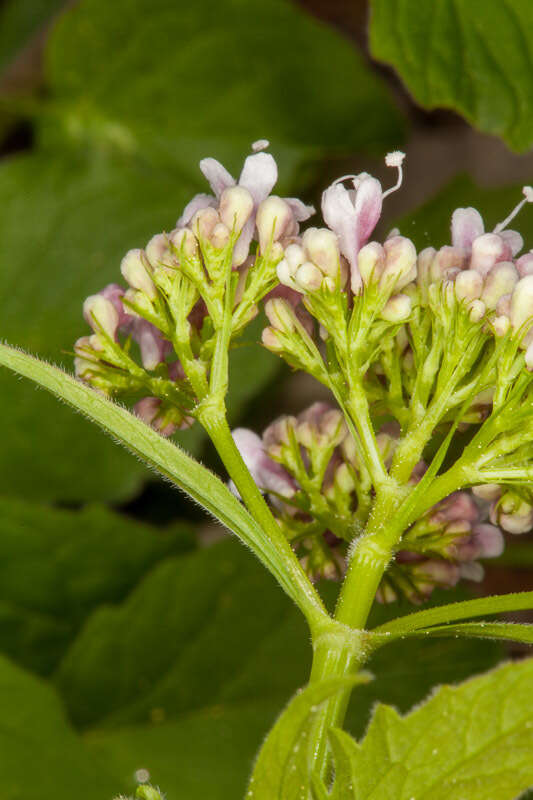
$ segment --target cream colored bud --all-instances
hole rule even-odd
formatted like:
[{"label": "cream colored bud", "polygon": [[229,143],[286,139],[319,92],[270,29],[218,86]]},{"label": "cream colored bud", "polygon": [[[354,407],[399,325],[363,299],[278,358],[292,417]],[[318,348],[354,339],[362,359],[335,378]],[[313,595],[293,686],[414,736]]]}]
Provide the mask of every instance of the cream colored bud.
[{"label": "cream colored bud", "polygon": [[299,286],[295,283],[293,271],[287,259],[283,258],[278,264],[276,268],[277,276],[280,283],[293,289],[299,290]]},{"label": "cream colored bud", "polygon": [[385,250],[378,242],[370,242],[361,248],[358,254],[357,259],[358,269],[364,284],[366,286],[373,282],[378,282],[383,272],[385,264]]},{"label": "cream colored bud", "polygon": [[492,322],[493,329],[496,336],[501,337],[506,335],[510,327],[510,318],[504,315],[501,315],[494,318]]},{"label": "cream colored bud", "polygon": [[322,228],[310,228],[303,234],[303,244],[311,261],[319,267],[323,274],[334,279],[339,276],[340,268],[340,253],[336,234],[328,229]]},{"label": "cream colored bud", "polygon": [[482,300],[477,299],[471,302],[469,306],[469,317],[472,322],[476,323],[481,321],[485,315],[486,311],[486,307]]},{"label": "cream colored bud", "polygon": [[291,270],[291,274],[295,273],[298,267],[306,261],[306,257],[305,252],[302,246],[293,242],[285,248],[284,256]]},{"label": "cream colored bud", "polygon": [[390,298],[381,312],[382,319],[392,323],[399,323],[407,319],[410,315],[412,306],[411,300],[406,294],[399,294]]},{"label": "cream colored bud", "polygon": [[399,290],[416,277],[416,269],[417,259],[416,248],[410,239],[401,236],[397,236],[386,240],[384,244],[385,258],[385,266],[380,281],[380,285],[385,288],[392,288]]},{"label": "cream colored bud", "polygon": [[436,250],[432,246],[424,249],[418,254],[417,265],[417,282],[420,287],[427,287],[432,282],[431,273],[431,267],[436,255]]},{"label": "cream colored bud", "polygon": [[311,262],[306,262],[297,269],[295,276],[295,282],[299,288],[305,291],[314,291],[321,287],[323,275],[320,269]]},{"label": "cream colored bud", "polygon": [[254,202],[251,194],[246,188],[239,186],[235,186],[224,189],[220,198],[219,211],[220,218],[222,222],[230,231],[240,232],[252,214],[254,206]]},{"label": "cream colored bud", "polygon": [[294,319],[294,312],[289,302],[282,298],[274,298],[267,301],[265,305],[265,313],[270,323],[273,328],[286,333],[290,333],[295,330]]},{"label": "cream colored bud", "polygon": [[145,248],[145,254],[153,268],[161,261],[167,260],[171,257],[169,251],[167,237],[163,234],[156,234],[150,239]]},{"label": "cream colored bud", "polygon": [[531,324],[533,315],[533,275],[528,275],[517,282],[511,297],[510,318],[512,326],[514,330],[523,332],[529,328]]},{"label": "cream colored bud", "polygon": [[173,230],[169,235],[169,240],[179,255],[183,254],[187,257],[191,258],[197,256],[198,252],[198,242],[192,231],[188,228],[181,228]]},{"label": "cream colored bud", "polygon": [[84,317],[88,323],[97,334],[102,329],[111,339],[115,337],[119,321],[119,316],[117,311],[111,301],[99,294],[95,294],[86,298],[83,305],[83,313]]},{"label": "cream colored bud", "polygon": [[276,352],[283,352],[283,346],[278,336],[278,332],[271,327],[266,327],[268,328],[263,329],[261,339],[264,346],[269,350]]},{"label": "cream colored bud", "polygon": [[455,294],[458,300],[469,302],[480,297],[483,289],[483,280],[480,274],[474,270],[466,270],[459,273],[455,279]]},{"label": "cream colored bud", "polygon": [[131,287],[145,293],[151,300],[155,299],[157,295],[157,290],[153,281],[148,272],[145,259],[143,253],[140,249],[131,249],[124,257],[121,262],[120,269],[124,278]]},{"label": "cream colored bud", "polygon": [[512,262],[500,262],[490,270],[485,280],[485,284],[481,298],[489,309],[495,309],[500,299],[506,295],[511,294],[519,279],[517,270]]},{"label": "cream colored bud", "polygon": [[222,223],[218,223],[213,229],[210,239],[212,245],[217,249],[222,249],[228,244],[230,236],[230,232],[227,226]]},{"label": "cream colored bud", "polygon": [[191,229],[199,240],[206,240],[210,241],[214,230],[219,223],[220,225],[220,218],[218,213],[214,208],[208,207],[196,212],[191,221]]},{"label": "cream colored bud", "polygon": [[289,205],[282,198],[275,196],[270,196],[259,205],[256,216],[256,224],[259,235],[260,250],[264,253],[267,249],[270,243],[278,240],[291,228],[293,220],[293,213]]},{"label": "cream colored bud", "polygon": [[501,494],[501,487],[497,484],[482,484],[472,488],[472,493],[481,499],[491,502],[499,498]]}]

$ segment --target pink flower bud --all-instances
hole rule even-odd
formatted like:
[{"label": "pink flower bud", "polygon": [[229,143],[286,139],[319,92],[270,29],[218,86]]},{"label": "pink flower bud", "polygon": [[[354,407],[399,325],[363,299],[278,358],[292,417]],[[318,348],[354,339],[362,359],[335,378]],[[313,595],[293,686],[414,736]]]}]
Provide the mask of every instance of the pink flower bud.
[{"label": "pink flower bud", "polygon": [[456,273],[456,270],[462,270],[465,265],[465,258],[464,251],[455,247],[445,246],[439,249],[436,254],[431,265],[430,271],[430,275],[432,282],[439,282],[447,278],[451,277],[450,273]]},{"label": "pink flower bud", "polygon": [[252,214],[254,206],[254,201],[252,196],[246,188],[239,186],[234,186],[224,190],[221,195],[219,209],[220,218],[229,231],[233,231],[240,232]]},{"label": "pink flower bud", "polygon": [[521,278],[527,275],[533,274],[533,251],[529,251],[529,252],[520,257],[516,262],[516,267]]},{"label": "pink flower bud", "polygon": [[98,334],[102,329],[111,339],[115,338],[119,322],[119,316],[112,302],[100,294],[88,296],[83,305],[83,314],[85,319],[94,331]]},{"label": "pink flower bud", "polygon": [[165,420],[164,414],[161,414],[161,409],[162,401],[155,397],[145,397],[136,404],[133,409],[135,414],[144,422],[160,432],[163,436],[167,437],[172,435],[178,430],[180,426],[173,422]]},{"label": "pink flower bud", "polygon": [[148,260],[154,269],[161,262],[171,261],[172,259],[168,246],[168,242],[167,237],[163,234],[156,234],[150,239],[145,248],[145,253]]},{"label": "pink flower bud", "polygon": [[483,276],[487,275],[494,265],[500,261],[507,260],[512,255],[509,248],[498,234],[491,233],[487,233],[475,239],[472,245],[472,254],[470,264],[470,269],[476,269]]},{"label": "pink flower bud", "polygon": [[479,518],[479,511],[477,506],[471,495],[467,492],[459,491],[452,494],[438,505],[436,509],[439,519],[450,522],[452,521],[463,520],[470,522],[476,522]]},{"label": "pink flower bud", "polygon": [[129,285],[133,288],[143,292],[152,300],[157,297],[157,290],[147,270],[143,256],[143,252],[139,249],[131,249],[123,258],[121,262],[120,269],[123,276]]},{"label": "pink flower bud", "polygon": [[265,305],[265,313],[272,327],[275,329],[285,333],[292,333],[295,328],[294,312],[289,302],[282,298],[271,298]]},{"label": "pink flower bud", "polygon": [[188,228],[177,228],[169,234],[169,240],[181,258],[182,254],[189,258],[192,258],[198,256],[198,242],[192,231]]},{"label": "pink flower bud", "polygon": [[134,337],[139,345],[142,363],[145,369],[152,370],[165,360],[165,357],[170,353],[172,348],[170,343],[165,339],[156,327],[144,319],[138,318],[134,324]]},{"label": "pink flower bud", "polygon": [[292,497],[295,492],[295,485],[293,480],[283,467],[275,462],[266,454],[262,440],[258,435],[248,429],[238,428],[231,432],[236,445],[245,463],[258,486],[262,491],[273,492],[288,498]]},{"label": "pink flower bud", "polygon": [[458,208],[453,212],[451,225],[452,241],[453,246],[461,249],[468,253],[471,250],[473,241],[484,233],[484,224],[481,216],[477,210],[471,207],[466,208]]},{"label": "pink flower bud", "polygon": [[479,552],[476,558],[492,558],[499,557],[503,552],[505,544],[504,538],[499,528],[493,525],[483,523],[479,523],[473,527],[473,532]]},{"label": "pink flower bud", "polygon": [[214,230],[219,223],[220,225],[220,218],[218,212],[213,208],[208,207],[195,213],[191,221],[191,228],[196,237],[201,241],[210,241]]}]

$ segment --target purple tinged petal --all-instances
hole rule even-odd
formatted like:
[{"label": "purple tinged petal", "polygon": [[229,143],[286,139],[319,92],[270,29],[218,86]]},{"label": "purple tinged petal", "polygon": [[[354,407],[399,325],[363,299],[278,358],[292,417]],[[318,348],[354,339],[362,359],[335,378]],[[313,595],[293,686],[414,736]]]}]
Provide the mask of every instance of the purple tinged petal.
[{"label": "purple tinged petal", "polygon": [[246,158],[239,180],[239,185],[247,189],[251,194],[254,200],[256,206],[261,202],[268,197],[278,178],[278,172],[277,165],[274,159],[269,153],[259,152]]},{"label": "purple tinged petal", "polygon": [[506,244],[510,247],[511,251],[513,257],[517,255],[523,247],[524,243],[523,237],[517,231],[509,230],[504,230],[499,234]]},{"label": "purple tinged petal", "polygon": [[380,182],[376,179],[370,176],[366,176],[356,185],[355,210],[357,217],[357,223],[359,242],[359,246],[365,244],[373,231],[380,217],[382,208],[382,191]]},{"label": "purple tinged petal", "polygon": [[208,181],[214,193],[218,199],[225,189],[235,185],[236,181],[220,162],[213,158],[205,158],[200,161],[200,169],[205,177]]},{"label": "purple tinged petal", "polygon": [[457,247],[465,251],[470,252],[473,241],[484,233],[484,225],[482,217],[476,209],[471,206],[466,208],[459,208],[454,211],[452,215],[451,227],[452,243],[454,247]]},{"label": "purple tinged petal", "polygon": [[285,202],[289,205],[293,213],[296,222],[304,222],[316,213],[314,206],[305,204],[297,198],[283,198]]},{"label": "purple tinged petal", "polygon": [[265,451],[262,439],[252,431],[244,428],[236,428],[232,433],[234,441],[245,463],[258,486],[264,491],[271,491],[286,497],[291,497],[294,493],[295,489],[293,480],[281,465],[269,458]]},{"label": "purple tinged petal", "polygon": [[[357,266],[357,255],[361,245],[358,236],[356,212],[348,190],[341,184],[337,183],[325,190],[322,196],[322,212],[324,220],[330,229],[338,235],[341,253],[345,256],[350,264],[352,273],[352,287],[355,291],[360,288],[361,282]],[[355,281],[354,276],[359,277],[359,285],[354,286]]]},{"label": "purple tinged petal", "polygon": [[217,208],[217,203],[216,198],[211,195],[201,193],[194,196],[190,202],[186,206],[176,223],[176,227],[180,228],[187,225],[189,223],[196,212],[209,207]]}]

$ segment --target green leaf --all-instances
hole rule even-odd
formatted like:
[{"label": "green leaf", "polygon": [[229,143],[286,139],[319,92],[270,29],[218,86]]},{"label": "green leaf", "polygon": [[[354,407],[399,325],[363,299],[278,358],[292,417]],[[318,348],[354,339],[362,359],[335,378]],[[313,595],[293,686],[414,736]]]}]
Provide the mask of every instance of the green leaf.
[{"label": "green leaf", "polygon": [[366,736],[358,747],[341,733],[333,734],[332,739],[337,750],[342,749],[344,760],[351,761],[353,793],[342,795],[343,800],[353,799],[438,800],[513,800],[533,784],[533,708],[531,702],[533,687],[533,660],[508,664],[456,687],[442,687],[424,704],[404,717],[388,706],[379,705],[375,711]]},{"label": "green leaf", "polygon": [[[174,0],[138,0],[132,15],[130,0],[85,0],[63,17],[55,29],[47,53],[47,75],[56,116],[53,136],[68,136],[77,141],[89,141],[97,146],[108,145],[168,164],[175,163],[189,172],[204,155],[231,156],[229,166],[235,168],[240,161],[240,150],[259,138],[271,139],[292,163],[306,152],[328,149],[380,149],[397,144],[402,132],[400,118],[381,79],[367,68],[362,57],[348,41],[287,0],[202,0],[177,7]],[[128,46],[117,47],[118,32]]]},{"label": "green leaf", "polygon": [[82,511],[55,510],[27,504],[17,500],[2,498],[0,502],[0,649],[20,664],[42,674],[50,674],[89,614],[102,604],[121,602],[146,572],[167,556],[179,554],[194,549],[195,539],[192,530],[181,525],[160,529],[134,521],[99,507],[88,508]]},{"label": "green leaf", "polygon": [[533,625],[514,623],[482,622],[471,623],[444,625],[413,631],[401,636],[418,637],[472,637],[498,639],[513,641],[528,644],[533,644]]},{"label": "green leaf", "polygon": [[312,732],[313,724],[323,703],[338,692],[369,680],[369,676],[362,673],[356,676],[330,680],[310,685],[295,696],[280,716],[260,750],[251,778],[246,796],[252,800],[270,800],[274,798],[290,798],[296,800],[308,800],[311,789],[312,752],[309,752],[309,737]]},{"label": "green leaf", "polygon": [[102,759],[89,750],[67,722],[61,704],[52,688],[0,656],[0,696],[2,704],[2,720],[0,726],[0,753],[1,795],[4,800],[66,800],[71,797],[80,800],[108,800],[122,787]]},{"label": "green leaf", "polygon": [[450,0],[422,3],[417,0],[371,0],[370,45],[374,57],[394,66],[418,103],[427,108],[447,107],[458,112],[481,131],[500,136],[515,150],[526,151],[533,141],[533,9],[529,0]]},{"label": "green leaf", "polygon": [[271,541],[222,481],[181,449],[164,438],[123,407],[110,401],[59,369],[8,346],[0,344],[0,363],[42,386],[97,423],[134,453],[171,480],[238,536],[244,544],[250,547],[304,614],[310,617],[325,614],[320,599],[309,582],[281,531],[277,541]]},{"label": "green leaf", "polygon": [[422,628],[479,616],[521,610],[529,610],[533,608],[533,592],[518,592],[501,595],[497,595],[443,605],[408,614],[383,624],[373,629],[373,633],[389,635],[399,635]]}]

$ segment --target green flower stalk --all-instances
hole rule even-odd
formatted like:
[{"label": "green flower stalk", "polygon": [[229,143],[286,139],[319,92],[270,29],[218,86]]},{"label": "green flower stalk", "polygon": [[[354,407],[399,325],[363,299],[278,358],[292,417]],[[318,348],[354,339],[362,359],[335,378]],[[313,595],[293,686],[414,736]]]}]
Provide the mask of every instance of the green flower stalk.
[{"label": "green flower stalk", "polygon": [[[321,208],[325,226],[300,227],[315,211],[296,199],[271,195],[277,178],[277,165],[261,140],[246,160],[238,182],[213,158],[199,164],[213,191],[192,198],[171,232],[156,234],[144,247],[128,251],[119,267],[127,285],[111,284],[84,301],[84,316],[92,331],[75,342],[75,374],[88,389],[48,367],[2,348],[1,361],[37,380],[84,411],[191,493],[250,545],[307,617],[315,653],[308,691],[322,697],[320,709],[310,718],[305,745],[315,794],[326,797],[332,779],[329,730],[341,726],[355,677],[374,649],[399,636],[442,627],[467,616],[460,608],[443,606],[429,622],[405,626],[401,618],[388,630],[368,631],[367,618],[374,601],[392,602],[402,596],[420,605],[436,587],[453,587],[460,579],[481,580],[484,560],[502,553],[505,532],[518,535],[533,528],[533,251],[520,256],[522,236],[506,227],[524,204],[533,201],[533,189],[524,187],[524,200],[491,232],[486,232],[480,214],[473,208],[455,209],[451,219],[451,245],[417,251],[412,241],[394,230],[383,243],[369,240],[381,214],[383,200],[402,185],[403,153],[389,153],[385,164],[398,173],[396,183],[387,191],[368,173],[342,177],[324,191]],[[273,421],[263,433],[227,427],[226,398],[230,375],[228,353],[262,307],[269,322],[261,337],[264,346],[329,389],[331,401]],[[231,492],[164,439],[193,424],[201,424],[211,438],[229,474]],[[336,612],[329,616],[314,584],[318,577],[340,581]],[[454,436],[468,434],[468,442],[455,457]],[[132,406],[136,419],[109,401],[118,398]],[[510,608],[496,597],[481,613]],[[255,775],[248,796],[260,798],[260,779]],[[216,488],[217,506],[213,501],[202,483]],[[531,599],[519,598],[512,607],[527,607]],[[529,640],[515,625],[511,636]],[[468,634],[480,635],[474,623]]]}]

